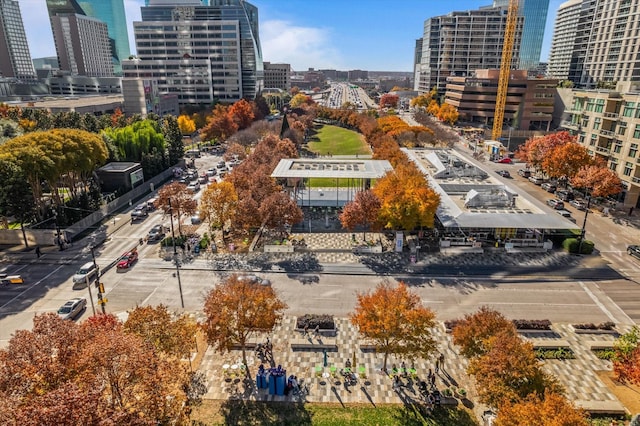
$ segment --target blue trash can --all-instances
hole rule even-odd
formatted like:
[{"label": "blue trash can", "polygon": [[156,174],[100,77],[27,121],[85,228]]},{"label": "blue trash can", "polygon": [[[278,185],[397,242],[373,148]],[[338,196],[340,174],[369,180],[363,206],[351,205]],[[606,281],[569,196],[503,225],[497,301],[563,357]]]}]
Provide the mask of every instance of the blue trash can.
[{"label": "blue trash can", "polygon": [[270,375],[268,377],[268,384],[269,394],[272,395],[276,395],[276,376]]},{"label": "blue trash can", "polygon": [[275,381],[276,385],[276,395],[284,395],[286,384],[286,373],[285,375],[277,376]]}]

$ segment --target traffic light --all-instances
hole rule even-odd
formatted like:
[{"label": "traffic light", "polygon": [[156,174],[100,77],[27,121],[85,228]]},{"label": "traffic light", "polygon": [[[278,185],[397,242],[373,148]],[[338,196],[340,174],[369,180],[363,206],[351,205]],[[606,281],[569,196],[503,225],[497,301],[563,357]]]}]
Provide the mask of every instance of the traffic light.
[{"label": "traffic light", "polygon": [[105,289],[104,284],[103,282],[97,282],[96,285],[97,290],[98,288],[98,293],[105,293]]}]

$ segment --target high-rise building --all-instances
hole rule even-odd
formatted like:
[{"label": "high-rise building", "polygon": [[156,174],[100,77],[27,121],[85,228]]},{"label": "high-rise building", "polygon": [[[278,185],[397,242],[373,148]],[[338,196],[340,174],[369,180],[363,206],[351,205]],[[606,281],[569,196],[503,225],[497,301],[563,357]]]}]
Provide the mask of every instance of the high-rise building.
[{"label": "high-rise building", "polygon": [[19,4],[17,0],[0,0],[0,77],[13,78],[24,80],[35,80],[36,74],[31,58],[23,23]]},{"label": "high-rise building", "polygon": [[108,35],[107,25],[100,20],[77,14],[57,14],[51,17],[51,23],[60,69],[64,71],[69,71],[72,75],[94,77],[107,77],[115,75],[112,61],[111,48]]},{"label": "high-rise building", "polygon": [[[519,69],[531,70],[535,70],[540,60],[541,51],[549,4],[549,0],[519,0],[519,14],[524,17],[522,33],[522,37],[520,45]],[[493,0],[493,7],[508,7],[509,0]]]},{"label": "high-rise building", "polygon": [[177,93],[180,104],[209,104],[217,100],[228,102],[238,100],[244,97],[253,98],[263,89],[263,64],[258,29],[258,9],[244,0],[211,0],[209,6],[203,6],[201,0],[149,0],[147,6],[141,8],[142,21],[134,23],[137,59],[122,62],[125,77],[157,78],[160,93]]},{"label": "high-rise building", "polygon": [[420,38],[416,40],[414,50],[414,90],[417,91],[419,90],[420,78],[420,67],[422,55],[423,44],[423,40],[424,39]]},{"label": "high-rise building", "polygon": [[[53,18],[57,15],[78,15],[96,19],[105,23],[107,28],[112,66],[113,70],[111,74],[121,75],[122,71],[121,61],[128,58],[131,54],[130,51],[125,13],[123,0],[47,0],[47,6],[52,22],[53,29]],[[58,50],[58,56],[65,53]],[[81,62],[81,58],[76,58],[76,61]]]},{"label": "high-rise building", "polygon": [[290,64],[264,62],[264,88],[278,88],[288,92],[291,88],[291,68]]},{"label": "high-rise building", "polygon": [[[507,16],[507,8],[501,7],[494,8],[490,7],[477,10],[455,12],[427,19],[424,23],[424,29],[420,70],[420,81],[417,87],[420,93],[426,93],[435,87],[440,93],[444,93],[447,77],[452,76],[470,77],[475,69],[493,69],[500,68],[503,42]],[[517,22],[514,38],[514,50],[510,67],[516,69],[519,61],[524,17],[519,16]]]},{"label": "high-rise building", "polygon": [[577,27],[581,9],[582,0],[570,0],[560,4],[557,14],[554,26],[554,30],[548,66],[548,73],[553,76],[561,80],[567,80],[575,41]]},{"label": "high-rise building", "polygon": [[640,18],[640,0],[582,0],[568,77],[576,86],[585,88],[614,86],[617,81],[640,81],[640,43],[636,43],[640,32],[638,25]]}]

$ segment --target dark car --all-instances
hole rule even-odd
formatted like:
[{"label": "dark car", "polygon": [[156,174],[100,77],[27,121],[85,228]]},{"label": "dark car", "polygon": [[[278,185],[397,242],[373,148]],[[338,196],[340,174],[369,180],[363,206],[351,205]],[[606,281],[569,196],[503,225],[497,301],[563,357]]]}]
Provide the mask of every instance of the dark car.
[{"label": "dark car", "polygon": [[558,199],[560,199],[564,201],[570,201],[574,199],[574,195],[572,191],[568,190],[557,190],[555,194]]},{"label": "dark car", "polygon": [[133,250],[123,254],[117,264],[117,268],[118,270],[127,269],[131,267],[133,263],[135,263],[138,259],[138,254],[137,250]]},{"label": "dark car", "polygon": [[628,254],[637,258],[640,258],[640,245],[629,245],[627,248],[627,252]]},{"label": "dark car", "polygon": [[546,183],[541,184],[541,188],[551,193],[555,192],[557,188],[556,185],[550,182],[546,182]]},{"label": "dark car", "polygon": [[155,241],[163,239],[165,237],[165,233],[166,227],[163,225],[158,224],[153,227],[149,232],[147,238],[148,241]]},{"label": "dark car", "polygon": [[529,170],[524,169],[520,169],[519,171],[518,169],[518,174],[523,177],[528,178],[531,176],[531,171]]},{"label": "dark car", "polygon": [[511,178],[509,171],[505,170],[498,170],[496,173],[501,176],[507,178]]}]

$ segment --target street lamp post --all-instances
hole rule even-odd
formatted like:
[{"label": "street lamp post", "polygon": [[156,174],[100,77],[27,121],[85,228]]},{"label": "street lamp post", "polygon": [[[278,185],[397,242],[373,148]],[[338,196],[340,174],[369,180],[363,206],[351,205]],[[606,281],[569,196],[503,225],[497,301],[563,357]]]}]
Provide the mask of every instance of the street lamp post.
[{"label": "street lamp post", "polygon": [[591,195],[587,192],[586,196],[587,200],[587,204],[585,209],[585,213],[583,222],[580,235],[578,249],[578,254],[581,254],[581,250],[582,244],[586,234],[586,229],[587,217],[589,212],[591,197]]},{"label": "street lamp post", "polygon": [[[101,306],[102,313],[106,315],[106,310],[105,306],[106,302],[103,298],[102,292],[104,287],[100,285],[100,274],[99,267],[96,262],[94,251],[94,246],[91,244],[90,249],[93,263],[96,270],[96,279],[95,283],[98,290],[98,302]],[[93,306],[93,300],[92,302],[92,308]],[[91,293],[89,289],[90,295]],[[94,314],[95,316],[95,309]]]},{"label": "street lamp post", "polygon": [[512,133],[513,127],[509,127],[509,133],[508,140],[507,151],[510,152],[511,152],[510,147]]},{"label": "street lamp post", "polygon": [[171,230],[172,235],[173,251],[174,257],[173,255],[174,262],[176,266],[176,274],[178,281],[179,290],[181,303],[181,307],[184,308],[184,303],[179,268],[179,261],[177,256],[177,252],[175,238],[172,209],[171,203],[171,199],[168,199],[168,203],[170,216]]}]

